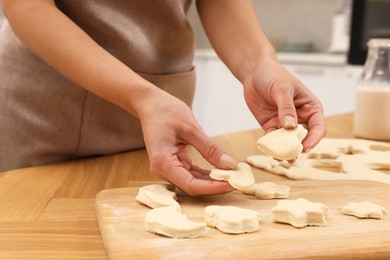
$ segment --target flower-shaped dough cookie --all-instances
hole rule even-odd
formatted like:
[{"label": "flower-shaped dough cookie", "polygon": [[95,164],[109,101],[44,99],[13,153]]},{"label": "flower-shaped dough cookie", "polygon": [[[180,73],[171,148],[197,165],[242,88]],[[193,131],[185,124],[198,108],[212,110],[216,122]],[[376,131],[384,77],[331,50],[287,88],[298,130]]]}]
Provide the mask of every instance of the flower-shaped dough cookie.
[{"label": "flower-shaped dough cookie", "polygon": [[242,162],[237,164],[236,168],[228,170],[218,169],[212,169],[210,175],[210,177],[216,180],[223,180],[228,181],[231,186],[239,190],[244,190],[249,188],[253,185],[255,184],[255,179],[252,172],[250,165]]},{"label": "flower-shaped dough cookie", "polygon": [[312,202],[302,198],[294,200],[282,200],[278,201],[277,206],[272,208],[273,220],[276,222],[286,223],[290,224],[295,227],[316,226],[326,226],[327,224],[326,220],[328,209],[324,204]]},{"label": "flower-shaped dough cookie", "polygon": [[163,207],[155,208],[146,213],[145,220],[145,229],[150,232],[174,238],[194,238],[199,236],[206,232],[207,230],[206,224],[202,222],[196,222],[189,220],[185,214],[182,214],[180,208],[173,206]]},{"label": "flower-shaped dough cookie", "polygon": [[290,187],[285,185],[276,185],[275,183],[271,182],[265,182],[261,183],[257,183],[247,190],[244,190],[243,193],[248,195],[252,195],[256,197],[256,198],[263,199],[284,198],[288,198],[290,190]]},{"label": "flower-shaped dough cookie", "polygon": [[356,217],[359,218],[372,218],[381,219],[385,216],[384,215],[386,212],[385,208],[380,205],[375,204],[368,201],[364,201],[359,203],[354,202],[350,202],[341,208],[342,213],[347,215],[351,215]]},{"label": "flower-shaped dough cookie", "polygon": [[208,226],[217,228],[219,230],[225,233],[236,234],[253,232],[259,229],[259,224],[260,218],[257,212],[253,210],[232,206],[219,206],[213,205],[205,207],[205,221]]},{"label": "flower-shaped dough cookie", "polygon": [[136,198],[137,201],[150,207],[151,208],[155,208],[169,206],[174,206],[180,208],[179,204],[176,200],[177,197],[175,192],[173,190],[176,188],[170,184],[152,184],[145,186],[139,188]]}]

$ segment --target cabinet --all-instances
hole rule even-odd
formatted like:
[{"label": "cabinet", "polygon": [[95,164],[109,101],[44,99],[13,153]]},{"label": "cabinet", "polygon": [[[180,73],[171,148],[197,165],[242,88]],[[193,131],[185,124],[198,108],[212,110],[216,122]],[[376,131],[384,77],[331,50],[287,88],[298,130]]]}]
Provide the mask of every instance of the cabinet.
[{"label": "cabinet", "polygon": [[[235,79],[227,68],[216,55],[213,51],[197,51],[195,59],[195,63],[197,74],[197,84],[193,106],[194,115],[205,130],[211,136],[251,129],[255,129],[259,127],[246,105],[243,95],[242,87],[239,81]],[[287,69],[307,86],[321,101],[324,109],[324,113],[326,116],[350,112],[354,111],[355,97],[355,90],[356,82],[362,70],[362,66],[350,66],[346,64],[344,55],[316,54],[288,54],[278,54],[280,61]]]},{"label": "cabinet", "polygon": [[303,83],[320,99],[324,109],[324,113],[326,116],[350,112],[354,111],[355,101],[355,89],[357,80],[363,68],[344,65],[299,65],[286,64],[285,67]]}]

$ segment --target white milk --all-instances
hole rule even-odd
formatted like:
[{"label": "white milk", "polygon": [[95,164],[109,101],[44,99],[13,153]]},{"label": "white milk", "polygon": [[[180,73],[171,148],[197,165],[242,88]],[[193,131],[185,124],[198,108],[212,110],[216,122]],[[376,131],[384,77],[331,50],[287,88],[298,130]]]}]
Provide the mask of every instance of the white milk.
[{"label": "white milk", "polygon": [[355,114],[354,123],[354,136],[362,138],[375,140],[390,141],[390,87],[386,85],[384,86],[376,85],[372,86],[364,85],[359,85],[357,89]]}]

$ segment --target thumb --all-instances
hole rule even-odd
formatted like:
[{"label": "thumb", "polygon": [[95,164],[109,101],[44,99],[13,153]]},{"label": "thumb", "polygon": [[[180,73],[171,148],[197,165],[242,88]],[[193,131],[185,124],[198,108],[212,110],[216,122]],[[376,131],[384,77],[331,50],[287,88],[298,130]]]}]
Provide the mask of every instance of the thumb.
[{"label": "thumb", "polygon": [[287,94],[282,94],[280,98],[277,100],[278,112],[278,118],[280,125],[281,125],[286,129],[292,129],[296,127],[297,125],[297,120],[296,109],[293,101],[293,97],[291,97]]},{"label": "thumb", "polygon": [[211,139],[201,130],[194,133],[187,137],[187,140],[209,163],[218,168],[225,169],[231,169],[236,167],[237,163],[232,157],[225,153],[219,145]]}]

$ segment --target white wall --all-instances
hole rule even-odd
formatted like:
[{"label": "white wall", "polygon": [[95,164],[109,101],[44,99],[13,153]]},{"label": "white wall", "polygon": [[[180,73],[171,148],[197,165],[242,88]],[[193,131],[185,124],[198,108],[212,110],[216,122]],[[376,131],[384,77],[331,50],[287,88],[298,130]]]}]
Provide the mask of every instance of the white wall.
[{"label": "white wall", "polygon": [[196,55],[195,62],[197,77],[196,91],[192,108],[195,116],[203,128],[209,135],[213,136],[226,133],[258,128],[258,124],[251,114],[245,103],[243,96],[243,91],[241,83],[234,77],[223,63],[219,59],[214,53],[204,52]]},{"label": "white wall", "polygon": [[[258,0],[252,0],[255,9],[264,31],[276,48],[282,42],[289,41],[312,42],[315,51],[326,51],[329,47],[331,38],[333,15],[341,10],[349,0]],[[197,49],[212,49],[200,22],[194,3],[190,9],[188,15],[189,21],[193,28],[196,39]]]}]

